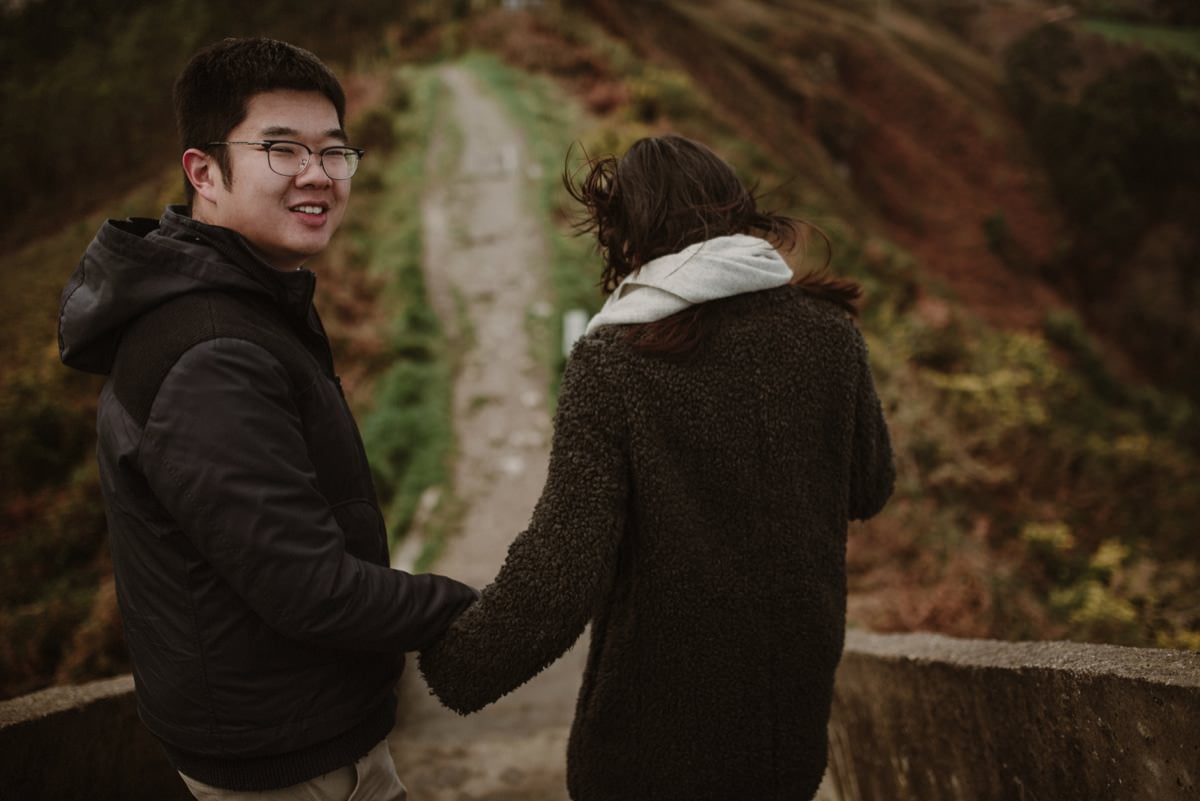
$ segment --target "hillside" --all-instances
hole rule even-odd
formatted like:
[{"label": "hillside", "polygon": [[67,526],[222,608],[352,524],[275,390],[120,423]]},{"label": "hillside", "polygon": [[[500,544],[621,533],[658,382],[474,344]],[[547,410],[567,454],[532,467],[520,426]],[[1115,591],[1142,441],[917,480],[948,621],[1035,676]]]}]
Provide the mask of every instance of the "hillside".
[{"label": "hillside", "polygon": [[[1063,209],[1062,191],[1083,191],[1058,179],[1014,98],[1013,53],[1038,48],[1039,36],[1060,28],[1088,44],[1077,55],[1095,81],[1105,78],[1107,45],[1088,38],[1096,19],[1031,3],[964,4],[954,16],[937,4],[777,2],[659,2],[634,6],[592,0],[587,21],[569,16],[484,19],[473,26],[472,43],[501,53],[516,67],[552,76],[593,110],[597,122],[579,138],[588,150],[618,150],[645,132],[675,130],[711,143],[758,183],[768,203],[813,220],[833,239],[833,270],[862,280],[867,292],[863,320],[893,429],[901,472],[900,490],[883,517],[855,531],[850,541],[851,620],[881,630],[932,629],[965,636],[1067,638],[1181,647],[1200,646],[1200,607],[1186,590],[1200,571],[1192,534],[1200,503],[1195,403],[1148,378],[1163,372],[1100,325],[1070,278],[1070,255],[1093,234]],[[1158,265],[1129,261],[1130,272],[1152,282]],[[1117,20],[1121,30],[1162,31]],[[1164,265],[1176,273],[1190,268],[1185,259]]]},{"label": "hillside", "polygon": [[[362,115],[352,131],[382,168],[393,145],[414,159],[421,137],[394,116],[427,113],[427,103],[392,76],[399,65],[489,51],[508,64],[497,86],[546,164],[538,197],[555,238],[556,308],[597,307],[593,257],[565,236],[570,209],[555,179],[569,144],[577,139],[589,152],[618,151],[646,132],[674,130],[708,142],[760,186],[767,204],[816,222],[832,241],[832,269],[865,285],[862,319],[895,441],[901,484],[884,516],[853,531],[849,549],[851,622],[879,630],[935,630],[965,636],[1079,639],[1200,649],[1200,604],[1190,590],[1200,577],[1193,522],[1200,516],[1200,428],[1195,405],[1200,323],[1196,319],[1198,162],[1197,23],[1184,3],[1108,3],[1105,17],[1034,2],[823,2],[788,0],[625,3],[585,0],[519,13],[483,9],[491,3],[413,3],[366,23],[372,3],[357,4],[330,48],[359,55],[343,69]],[[0,485],[0,695],[121,670],[123,659],[90,447],[96,383],[58,368],[52,334],[57,292],[102,216],[81,210],[151,215],[176,192],[174,173],[132,163],[110,135],[80,151],[96,164],[69,199],[25,185],[2,233],[0,308],[13,323],[0,395],[4,481]],[[428,329],[419,281],[391,289],[363,267],[378,247],[419,249],[410,231],[360,205],[324,269],[322,299],[358,409],[386,408],[418,386],[440,386],[452,364],[439,348],[389,329],[390,313],[403,306],[415,332]],[[6,53],[14,109],[45,103],[58,85],[105,58],[93,49]],[[196,10],[133,3],[128,26],[110,25],[129,45],[155,26],[200,25],[209,33],[297,32],[273,22],[267,5],[235,32]],[[445,464],[384,456],[379,468],[402,532],[416,498]],[[146,95],[168,84],[176,55],[153,65],[130,55],[105,62],[117,93],[125,70]],[[83,130],[115,130],[111,121],[57,129],[45,157],[84,142]],[[429,427],[409,420],[381,438],[403,455]],[[358,202],[383,192],[384,179],[365,172]],[[101,115],[104,107],[75,88],[61,98]],[[383,380],[399,354],[418,363],[405,376]],[[555,117],[554,108],[576,104],[588,112],[583,122]],[[165,134],[142,150],[144,161],[173,147]],[[42,21],[52,37],[81,35],[58,27],[69,15]],[[813,235],[808,263],[824,261],[824,244]],[[43,71],[22,96],[19,77]],[[310,25],[303,43],[325,53]],[[138,112],[161,121],[162,106]]]},{"label": "hillside", "polygon": [[745,3],[731,2],[641,4],[631,9],[617,3],[596,2],[596,16],[640,51],[684,71],[731,114],[743,136],[760,143],[797,175],[802,199],[834,210],[861,230],[881,232],[913,255],[984,320],[1008,327],[1037,328],[1045,311],[1056,303],[1055,296],[1043,283],[1012,271],[989,245],[985,229],[989,220],[1001,219],[1012,233],[1011,245],[1035,263],[1049,258],[1063,227],[1027,152],[1020,129],[1006,107],[998,68],[967,43],[895,7],[863,15],[840,4],[812,2]]},{"label": "hillside", "polygon": [[819,194],[821,208],[834,210],[862,231],[880,232],[918,259],[927,276],[943,282],[981,320],[1006,328],[1041,329],[1048,311],[1068,305],[1079,310],[1100,338],[1112,370],[1200,400],[1200,329],[1191,311],[1200,295],[1194,264],[1200,263],[1200,238],[1193,223],[1200,215],[1200,174],[1194,154],[1200,134],[1198,29],[1162,23],[1196,18],[1179,3],[1082,4],[1077,8],[1038,2],[972,3],[907,2],[838,4],[800,0],[754,3],[730,2],[623,4],[597,0],[588,4],[597,19],[641,53],[685,72],[728,114],[741,135],[762,145],[806,184],[796,192],[802,201]]}]

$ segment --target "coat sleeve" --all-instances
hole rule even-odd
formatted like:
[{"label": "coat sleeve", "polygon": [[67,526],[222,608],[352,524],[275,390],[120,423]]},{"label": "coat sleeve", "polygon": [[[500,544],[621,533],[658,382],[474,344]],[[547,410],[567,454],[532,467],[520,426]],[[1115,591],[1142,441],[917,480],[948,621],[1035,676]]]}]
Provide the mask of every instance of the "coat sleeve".
[{"label": "coat sleeve", "polygon": [[445,705],[465,715],[483,707],[523,684],[561,656],[577,639],[611,585],[624,526],[629,482],[623,406],[605,373],[604,342],[587,337],[578,343],[565,369],[555,421],[547,480],[527,529],[514,540],[498,576],[483,592],[481,600],[456,620],[442,639],[423,651],[418,661],[425,680]]},{"label": "coat sleeve", "polygon": [[854,408],[849,503],[849,519],[864,520],[873,516],[881,510],[893,491],[895,474],[889,434],[869,366],[867,349],[860,333],[855,328],[855,384],[856,388]]},{"label": "coat sleeve", "polygon": [[147,422],[138,459],[151,490],[197,551],[245,603],[273,629],[293,639],[344,649],[390,652],[416,650],[436,636],[476,597],[473,589],[448,578],[430,575],[412,575],[357,558],[345,550],[346,537],[319,487],[285,368],[262,347],[245,341],[225,338],[201,343],[183,354],[162,382]]}]

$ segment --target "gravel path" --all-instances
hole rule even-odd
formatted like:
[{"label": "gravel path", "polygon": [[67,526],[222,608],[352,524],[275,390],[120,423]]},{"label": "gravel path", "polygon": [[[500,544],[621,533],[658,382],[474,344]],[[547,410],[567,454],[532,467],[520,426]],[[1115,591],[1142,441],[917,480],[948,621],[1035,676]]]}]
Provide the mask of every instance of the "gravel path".
[{"label": "gravel path", "polygon": [[[521,135],[501,109],[462,67],[446,67],[440,72],[447,100],[428,159],[431,189],[423,204],[426,278],[432,302],[453,340],[469,342],[454,390],[455,423],[459,452],[454,489],[467,505],[461,531],[450,540],[434,570],[482,587],[495,576],[512,538],[525,527],[546,475],[550,429],[545,396],[548,376],[531,355],[526,326],[528,316],[547,308],[546,249],[539,222],[526,210],[522,193],[531,176]],[[513,694],[465,719],[445,709],[428,692],[412,660],[402,683],[399,722],[388,741],[412,801],[566,801],[565,776],[566,741],[586,654],[587,633],[563,659]],[[461,155],[448,176],[437,175],[445,166],[452,128],[461,132]],[[838,801],[831,789],[823,786],[815,801]]]},{"label": "gravel path", "polygon": [[[530,313],[546,313],[546,250],[539,221],[526,210],[523,194],[531,175],[521,135],[498,105],[462,67],[445,67],[440,74],[446,97],[427,163],[430,170],[445,170],[451,130],[461,131],[461,154],[448,175],[434,175],[423,203],[426,278],[432,302],[453,340],[468,343],[454,391],[454,416],[459,450],[454,489],[466,505],[461,531],[451,537],[434,570],[481,587],[495,577],[512,538],[526,526],[546,475],[550,427],[546,396],[546,369],[532,357],[526,323]],[[545,801],[565,799],[565,744],[587,648],[582,640],[565,658],[510,696],[466,719],[446,710],[427,692],[412,659],[401,688],[400,721],[388,741],[412,801]]]}]

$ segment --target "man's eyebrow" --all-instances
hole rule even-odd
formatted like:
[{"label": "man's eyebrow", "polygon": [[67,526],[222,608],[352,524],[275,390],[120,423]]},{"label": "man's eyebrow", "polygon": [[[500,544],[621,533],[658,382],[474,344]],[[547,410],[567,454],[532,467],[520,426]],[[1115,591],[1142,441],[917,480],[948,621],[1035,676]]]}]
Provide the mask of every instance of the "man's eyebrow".
[{"label": "man's eyebrow", "polygon": [[[293,128],[285,126],[271,126],[262,130],[262,135],[266,137],[282,136],[297,137],[301,134],[299,131]],[[325,131],[322,137],[328,139],[335,139],[344,143],[348,141],[348,137],[344,130],[340,128],[333,128]]]}]

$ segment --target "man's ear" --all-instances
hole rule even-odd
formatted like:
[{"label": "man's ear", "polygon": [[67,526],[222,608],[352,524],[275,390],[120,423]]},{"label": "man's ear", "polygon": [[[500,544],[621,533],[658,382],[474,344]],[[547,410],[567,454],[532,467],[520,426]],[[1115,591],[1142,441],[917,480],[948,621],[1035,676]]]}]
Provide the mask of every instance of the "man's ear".
[{"label": "man's ear", "polygon": [[182,154],[182,167],[187,178],[195,190],[197,195],[211,203],[217,203],[217,184],[224,181],[220,169],[213,156],[195,148],[190,148]]}]

